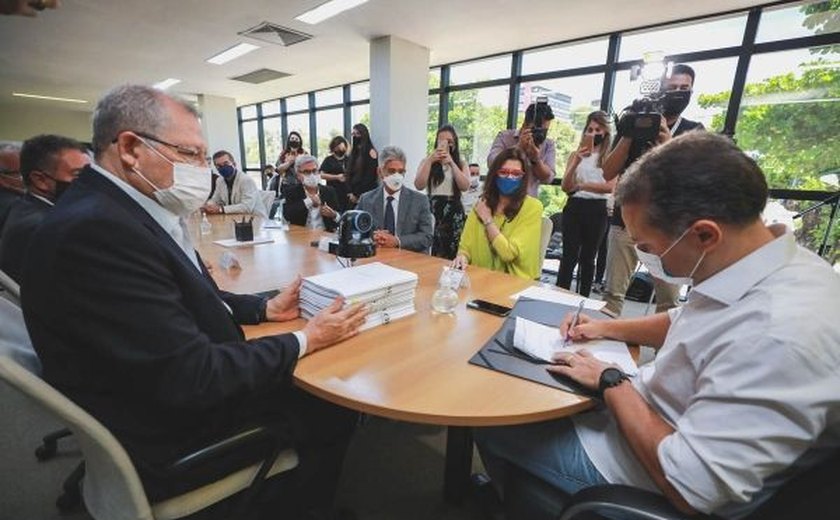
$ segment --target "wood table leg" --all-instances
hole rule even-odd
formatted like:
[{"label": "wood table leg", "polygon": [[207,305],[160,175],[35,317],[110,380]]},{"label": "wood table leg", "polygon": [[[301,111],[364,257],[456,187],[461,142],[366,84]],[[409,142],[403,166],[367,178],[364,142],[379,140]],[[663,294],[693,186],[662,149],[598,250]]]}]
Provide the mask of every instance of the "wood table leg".
[{"label": "wood table leg", "polygon": [[473,446],[471,430],[469,427],[462,427],[448,426],[447,431],[447,437],[445,461],[444,488],[444,501],[453,504],[460,504],[467,495],[469,488],[470,476],[472,465]]}]

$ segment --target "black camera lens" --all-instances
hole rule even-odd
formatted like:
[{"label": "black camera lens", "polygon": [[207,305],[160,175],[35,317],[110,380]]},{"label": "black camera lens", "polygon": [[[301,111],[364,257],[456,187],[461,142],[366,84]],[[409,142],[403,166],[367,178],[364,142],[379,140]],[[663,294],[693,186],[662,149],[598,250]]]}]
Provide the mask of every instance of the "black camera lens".
[{"label": "black camera lens", "polygon": [[372,227],[372,216],[367,212],[361,212],[356,215],[354,226],[356,230],[362,233],[366,233],[370,231]]}]

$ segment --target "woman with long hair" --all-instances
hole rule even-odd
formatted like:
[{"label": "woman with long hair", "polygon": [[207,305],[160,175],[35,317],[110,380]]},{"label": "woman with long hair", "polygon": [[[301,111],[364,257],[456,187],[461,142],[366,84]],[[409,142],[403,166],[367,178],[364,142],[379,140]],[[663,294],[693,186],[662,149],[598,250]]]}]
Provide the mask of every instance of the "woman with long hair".
[{"label": "woman with long hair", "polygon": [[293,165],[297,156],[309,154],[303,146],[302,138],[300,133],[296,131],[290,131],[287,137],[285,146],[279,155],[275,165],[276,170],[279,174],[284,175],[291,170],[291,175],[294,175]]},{"label": "woman with long hair", "polygon": [[457,255],[452,263],[453,267],[463,269],[469,264],[515,275],[530,280],[536,279],[541,272],[540,259],[540,242],[543,206],[539,200],[527,194],[529,180],[531,173],[531,163],[521,150],[509,147],[497,155],[490,166],[482,196],[468,216],[460,241]]},{"label": "woman with long hair", "polygon": [[322,162],[320,168],[321,178],[325,179],[328,186],[332,187],[335,191],[338,199],[338,207],[334,208],[340,212],[345,212],[348,202],[347,196],[348,192],[346,175],[348,167],[348,158],[347,153],[349,145],[346,139],[342,136],[335,136],[329,143],[330,154]]},{"label": "woman with long hair", "polygon": [[373,189],[378,186],[377,163],[377,152],[371,140],[369,129],[363,124],[359,123],[353,126],[351,135],[352,141],[348,169],[348,186],[349,190],[348,199],[350,208],[354,207],[362,194]]},{"label": "woman with long hair", "polygon": [[610,146],[610,128],[607,114],[601,111],[595,111],[588,115],[581,137],[579,148],[569,156],[561,187],[570,196],[563,210],[562,228],[563,242],[563,255],[557,279],[557,286],[570,289],[575,266],[578,265],[578,276],[577,293],[588,297],[592,288],[595,266],[595,258],[607,228],[607,199],[614,187],[615,181],[608,182],[604,179],[602,165]]},{"label": "woman with long hair", "polygon": [[470,175],[466,162],[461,161],[458,136],[453,126],[447,124],[440,127],[437,133],[434,151],[419,165],[414,186],[419,190],[426,190],[435,220],[432,250],[432,255],[444,258],[454,259],[466,217],[461,200],[461,193],[470,188]]}]

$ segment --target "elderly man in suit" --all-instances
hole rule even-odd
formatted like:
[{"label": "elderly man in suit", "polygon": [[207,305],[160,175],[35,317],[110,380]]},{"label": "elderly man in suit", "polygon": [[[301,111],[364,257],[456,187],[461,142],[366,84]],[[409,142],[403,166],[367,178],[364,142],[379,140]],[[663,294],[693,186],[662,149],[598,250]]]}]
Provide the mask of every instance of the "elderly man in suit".
[{"label": "elderly man in suit", "polygon": [[[212,465],[194,468],[176,479],[161,477],[158,470],[186,453],[255,423],[271,426],[279,446],[294,446],[301,460],[289,482],[270,478],[257,499],[265,516],[281,512],[291,518],[328,518],[346,447],[356,421],[356,414],[293,389],[291,377],[299,358],[354,335],[367,313],[357,305],[343,310],[340,298],[298,331],[246,340],[239,324],[297,319],[300,278],[273,299],[220,292],[192,245],[185,219],[204,204],[211,186],[206,146],[196,111],[190,104],[148,87],[128,85],[112,90],[98,103],[93,120],[94,163],[86,167],[54,207],[32,239],[23,278],[23,310],[28,330],[43,365],[44,378],[104,424],[121,442],[136,465],[148,497],[154,502],[193,489],[255,462],[254,453],[234,453]],[[223,507],[216,511],[219,518],[228,518],[231,512]]]},{"label": "elderly man in suit", "polygon": [[26,191],[26,195],[14,204],[3,227],[2,236],[0,240],[0,269],[20,284],[21,274],[31,236],[40,225],[56,201],[90,161],[84,146],[72,139],[56,135],[39,135],[24,142],[21,153],[21,174]]},{"label": "elderly man in suit", "polygon": [[377,229],[374,233],[374,239],[378,247],[390,247],[401,248],[419,252],[428,252],[432,242],[433,231],[432,216],[427,195],[408,189],[403,189],[406,160],[405,153],[397,146],[387,146],[379,154],[379,166],[378,173],[383,182],[380,186],[362,195],[356,209],[369,212],[372,216],[374,225]]},{"label": "elderly man in suit", "polygon": [[290,223],[314,229],[325,229],[333,232],[337,226],[338,213],[336,209],[339,205],[336,193],[332,187],[320,184],[321,177],[317,160],[312,155],[300,155],[295,158],[294,167],[299,184],[290,185],[285,194],[284,216]]}]

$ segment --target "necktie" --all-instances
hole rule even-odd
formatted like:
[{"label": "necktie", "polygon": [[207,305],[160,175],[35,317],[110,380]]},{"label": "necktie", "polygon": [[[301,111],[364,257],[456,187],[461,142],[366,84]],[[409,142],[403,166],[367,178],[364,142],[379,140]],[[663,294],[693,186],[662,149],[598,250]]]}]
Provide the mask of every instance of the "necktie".
[{"label": "necktie", "polygon": [[395,216],[393,206],[393,202],[394,198],[388,195],[385,209],[384,222],[384,227],[387,231],[393,235],[395,235]]}]

